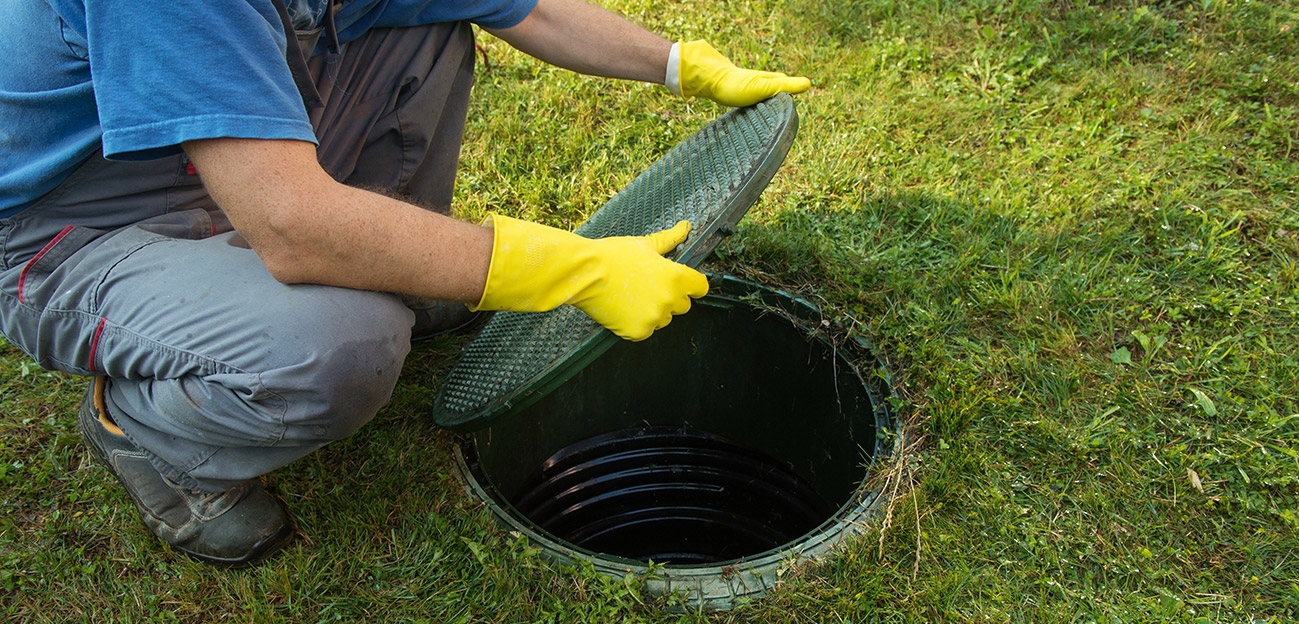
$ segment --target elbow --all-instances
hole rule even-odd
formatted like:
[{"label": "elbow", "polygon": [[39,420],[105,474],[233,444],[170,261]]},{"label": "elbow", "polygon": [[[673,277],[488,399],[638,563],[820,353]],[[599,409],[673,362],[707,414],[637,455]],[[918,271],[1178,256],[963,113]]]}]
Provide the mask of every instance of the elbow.
[{"label": "elbow", "polygon": [[312,260],[311,243],[292,233],[302,230],[300,225],[295,225],[290,217],[289,222],[273,221],[260,223],[255,230],[241,233],[246,240],[244,245],[252,249],[270,274],[276,281],[286,284],[312,283],[316,281],[313,268],[317,263]]},{"label": "elbow", "polygon": [[302,141],[223,138],[185,142],[184,148],[202,175],[202,181],[214,201],[226,213],[241,239],[231,243],[250,248],[257,254],[273,278],[284,283],[319,282],[328,259],[321,257],[331,237],[321,230],[321,210],[336,204],[340,186],[319,165],[313,144]]},{"label": "elbow", "polygon": [[282,248],[270,249],[253,247],[255,252],[273,279],[284,284],[299,284],[312,282],[311,273],[308,269],[308,263],[304,262],[299,255]]},{"label": "elbow", "polygon": [[299,284],[312,282],[310,274],[302,264],[290,258],[277,254],[264,254],[259,252],[258,254],[272,278],[283,284]]}]

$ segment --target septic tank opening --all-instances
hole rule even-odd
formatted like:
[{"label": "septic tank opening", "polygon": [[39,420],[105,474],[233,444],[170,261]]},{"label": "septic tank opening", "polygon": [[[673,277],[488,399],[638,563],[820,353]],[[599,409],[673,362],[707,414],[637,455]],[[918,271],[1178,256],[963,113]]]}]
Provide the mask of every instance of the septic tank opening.
[{"label": "septic tank opening", "polygon": [[832,514],[835,509],[781,460],[723,437],[687,426],[658,425],[628,428],[582,440],[561,449],[542,463],[539,476],[513,503],[516,510],[546,532],[577,547],[614,556],[668,564],[702,564],[733,560],[780,547],[811,531]]},{"label": "septic tank opening", "polygon": [[[821,332],[820,312],[806,302],[761,286],[730,278],[714,278],[713,292],[646,342],[619,342],[530,406],[466,437],[459,456],[471,489],[487,502],[502,521],[541,548],[545,556],[563,562],[585,558],[610,576],[648,572],[648,561],[663,565],[646,582],[652,592],[686,592],[689,604],[724,609],[740,597],[760,595],[776,582],[778,569],[794,561],[828,555],[841,540],[862,531],[882,500],[870,486],[871,468],[894,446],[888,384],[877,359],[863,343],[836,344]],[[516,397],[521,405],[536,397]]]}]

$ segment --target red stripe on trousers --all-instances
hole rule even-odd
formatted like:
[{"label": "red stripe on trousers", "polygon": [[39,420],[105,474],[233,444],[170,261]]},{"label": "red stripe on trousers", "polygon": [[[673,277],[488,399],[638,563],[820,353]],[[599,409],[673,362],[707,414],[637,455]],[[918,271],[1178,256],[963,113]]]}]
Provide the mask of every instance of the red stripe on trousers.
[{"label": "red stripe on trousers", "polygon": [[20,303],[25,303],[24,292],[25,280],[31,267],[36,263],[64,237],[76,227],[70,225],[66,227],[40,250],[33,258],[26,263],[20,275],[18,286],[18,298]]},{"label": "red stripe on trousers", "polygon": [[96,329],[91,344],[88,359],[88,370],[92,372],[96,371],[95,362],[98,347],[107,322],[107,318],[102,318]]}]

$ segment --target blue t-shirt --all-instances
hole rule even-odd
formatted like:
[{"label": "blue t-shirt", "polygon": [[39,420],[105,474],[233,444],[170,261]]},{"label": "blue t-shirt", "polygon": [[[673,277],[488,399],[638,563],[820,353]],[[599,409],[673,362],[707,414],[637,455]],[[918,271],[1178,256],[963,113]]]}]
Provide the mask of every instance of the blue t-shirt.
[{"label": "blue t-shirt", "polygon": [[[0,218],[14,215],[56,187],[99,148],[111,160],[145,160],[179,153],[183,140],[230,137],[316,141],[284,57],[287,41],[277,12],[270,0],[1,0],[0,5]],[[468,20],[493,29],[517,25],[532,10],[536,0],[347,0],[335,18],[341,41],[348,42],[369,29]],[[318,22],[327,0],[287,0],[296,26]]]}]

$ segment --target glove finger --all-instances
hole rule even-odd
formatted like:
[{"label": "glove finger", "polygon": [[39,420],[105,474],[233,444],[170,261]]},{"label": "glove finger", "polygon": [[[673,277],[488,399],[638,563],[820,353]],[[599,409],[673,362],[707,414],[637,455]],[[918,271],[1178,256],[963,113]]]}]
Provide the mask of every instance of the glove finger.
[{"label": "glove finger", "polygon": [[[700,298],[708,294],[709,290],[709,284],[705,275],[695,269],[681,265],[683,270],[681,280],[683,286],[681,290],[691,298]],[[689,301],[687,298],[686,303],[686,310],[681,311],[683,313],[689,309]]]},{"label": "glove finger", "polygon": [[741,69],[736,72],[735,80],[752,80],[770,79],[787,78],[789,75],[779,72],[774,72],[761,70]]},{"label": "glove finger", "polygon": [[670,312],[666,312],[659,318],[654,327],[654,332],[667,326],[671,321],[674,315]]},{"label": "glove finger", "polygon": [[781,92],[800,93],[808,90],[811,85],[809,78],[797,76],[793,77],[782,74],[773,74],[765,76],[751,76],[746,90],[756,96],[761,94],[762,98],[755,101],[760,101]]},{"label": "glove finger", "polygon": [[691,306],[691,297],[681,297],[683,298],[675,299],[669,303],[667,310],[669,318],[672,316],[684,314],[690,310]]},{"label": "glove finger", "polygon": [[632,342],[640,342],[652,335],[653,331],[647,327],[642,329],[630,330],[624,330],[616,329],[611,327],[610,329],[614,334],[623,339]]},{"label": "glove finger", "polygon": [[775,81],[779,92],[798,93],[802,93],[810,89],[811,85],[810,79],[799,76],[794,77],[785,76]]},{"label": "glove finger", "polygon": [[668,297],[659,308],[656,317],[646,318],[643,321],[615,329],[611,327],[614,333],[627,340],[637,342],[647,339],[655,332],[669,324],[674,316],[688,312],[692,306],[691,299],[705,296],[708,291],[707,278],[701,273],[683,265],[677,265],[681,270],[678,281],[678,294],[689,295],[685,296]]},{"label": "glove finger", "polygon": [[687,239],[692,227],[688,220],[682,220],[673,227],[669,229],[660,231],[649,235],[650,240],[659,255],[663,255],[673,250]]},{"label": "glove finger", "polygon": [[[674,301],[665,305],[657,310],[657,314],[653,316],[648,315],[641,320],[614,327],[608,328],[621,338],[634,342],[638,342],[647,339],[655,332],[669,324],[676,313],[674,309],[678,308],[680,304]],[[685,304],[688,310],[689,305],[687,297]]]},{"label": "glove finger", "polygon": [[750,72],[743,80],[733,83],[730,89],[720,90],[715,95],[714,100],[725,105],[740,107],[755,104],[784,91],[795,93],[800,93],[810,88],[810,80],[804,77],[791,77],[783,74],[768,72]]},{"label": "glove finger", "polygon": [[611,328],[614,333],[622,338],[632,342],[639,342],[648,338],[656,331],[666,326],[671,320],[672,314],[666,310],[661,310],[657,317],[644,319],[640,322],[629,326],[618,329]]}]

